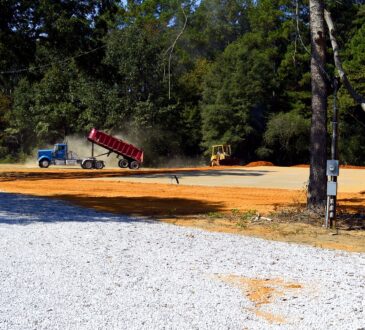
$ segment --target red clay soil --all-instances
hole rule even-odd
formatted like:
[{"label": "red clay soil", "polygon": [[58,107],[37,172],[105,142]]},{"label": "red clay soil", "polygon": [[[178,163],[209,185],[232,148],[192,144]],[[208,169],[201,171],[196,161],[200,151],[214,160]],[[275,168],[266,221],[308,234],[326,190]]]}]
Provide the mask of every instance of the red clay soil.
[{"label": "red clay soil", "polygon": [[[0,191],[51,197],[66,200],[85,207],[122,214],[150,216],[161,220],[179,225],[196,227],[208,230],[257,236],[276,240],[305,243],[317,246],[358,252],[365,251],[365,244],[364,235],[346,234],[331,237],[324,229],[318,228],[304,227],[299,224],[284,224],[285,228],[280,224],[254,225],[244,228],[224,218],[220,219],[222,213],[231,214],[233,209],[238,210],[256,210],[261,214],[266,214],[279,208],[291,206],[297,207],[305,203],[305,196],[303,191],[272,189],[229,187],[184,186],[180,185],[147,183],[137,183],[120,181],[84,180],[93,177],[116,177],[146,173],[166,172],[166,170],[125,171],[117,169],[98,171],[88,171],[77,169],[26,169],[0,166]],[[365,201],[365,192],[363,193],[342,193],[339,197],[340,205],[353,212],[364,211]],[[218,217],[214,222],[211,218]]]},{"label": "red clay soil", "polygon": [[[138,183],[118,181],[84,180],[84,179],[108,177],[117,177],[140,174],[168,172],[172,171],[176,173],[176,169],[160,170],[125,171],[116,169],[97,171],[87,171],[79,169],[22,169],[12,170],[0,168],[0,183],[2,191],[31,194],[41,196],[50,196],[69,200],[85,206],[118,213],[125,213],[152,216],[160,216],[205,214],[211,212],[227,212],[233,209],[246,210],[254,210],[266,214],[281,207],[305,203],[305,194],[301,191],[278,189],[227,187],[190,186],[149,183]],[[365,194],[344,193],[339,196],[340,204],[356,212],[360,208],[364,209],[365,201]],[[180,169],[184,171],[196,170],[198,169]],[[203,170],[210,170],[208,167]]]},{"label": "red clay soil", "polygon": [[276,166],[272,163],[267,161],[253,161],[255,162],[251,162],[243,166],[247,167],[251,167],[266,166]]},{"label": "red clay soil", "polygon": [[[348,165],[340,165],[340,168],[343,169],[365,169],[365,166]],[[298,165],[294,165],[290,167],[299,167],[304,168],[308,168],[311,166],[308,164],[296,164]]]}]

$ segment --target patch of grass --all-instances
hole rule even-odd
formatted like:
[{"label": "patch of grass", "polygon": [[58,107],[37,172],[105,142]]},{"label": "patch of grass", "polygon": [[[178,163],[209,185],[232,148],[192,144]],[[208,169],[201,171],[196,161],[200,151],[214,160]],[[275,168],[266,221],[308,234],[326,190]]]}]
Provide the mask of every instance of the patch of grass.
[{"label": "patch of grass", "polygon": [[210,212],[208,213],[207,214],[208,218],[213,219],[221,219],[225,217],[226,216],[222,213],[218,212]]},{"label": "patch of grass", "polygon": [[237,209],[232,209],[231,212],[231,214],[229,214],[230,221],[235,222],[238,227],[242,228],[246,228],[248,224],[251,220],[257,216],[257,210],[253,210],[241,211]]},{"label": "patch of grass", "polygon": [[256,218],[258,214],[257,210],[248,210],[242,211],[238,209],[232,209],[230,212],[226,213],[215,212],[211,212],[207,213],[207,220],[210,224],[211,223],[215,220],[226,220],[237,226],[241,228],[246,228],[249,223],[255,218]]},{"label": "patch of grass", "polygon": [[270,213],[269,216],[271,218],[276,222],[283,223],[303,223],[315,225],[322,225],[324,217],[324,209],[313,210],[309,210],[304,206],[297,205],[293,207],[282,208]]},{"label": "patch of grass", "polygon": [[177,208],[172,208],[168,210],[168,215],[171,216],[176,214],[177,210]]}]

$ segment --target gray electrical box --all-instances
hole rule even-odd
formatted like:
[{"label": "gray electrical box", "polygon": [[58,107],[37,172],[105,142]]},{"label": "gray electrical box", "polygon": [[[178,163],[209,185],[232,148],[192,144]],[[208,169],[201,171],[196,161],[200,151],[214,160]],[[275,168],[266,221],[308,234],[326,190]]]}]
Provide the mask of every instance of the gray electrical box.
[{"label": "gray electrical box", "polygon": [[327,172],[326,170],[327,176],[339,176],[339,161],[337,160],[327,160]]},{"label": "gray electrical box", "polygon": [[327,195],[330,196],[336,196],[337,194],[337,182],[328,181],[327,184]]}]

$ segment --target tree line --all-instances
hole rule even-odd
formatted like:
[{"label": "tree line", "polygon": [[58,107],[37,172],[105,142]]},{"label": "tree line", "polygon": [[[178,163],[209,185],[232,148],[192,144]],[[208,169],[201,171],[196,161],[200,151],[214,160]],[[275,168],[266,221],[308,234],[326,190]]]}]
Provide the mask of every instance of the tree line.
[{"label": "tree line", "polygon": [[[182,157],[202,159],[212,144],[230,143],[237,157],[246,163],[255,160],[267,160],[279,165],[289,165],[309,162],[309,144],[311,121],[311,74],[310,69],[311,51],[308,1],[296,0],[218,0],[72,1],[8,1],[0,1],[0,159],[5,162],[22,160],[39,146],[56,142],[75,134],[86,135],[92,126],[113,133],[121,133],[131,141],[144,148],[148,165],[160,165],[171,159]],[[355,89],[365,95],[365,6],[362,1],[326,1],[326,6],[334,16],[343,65]],[[340,152],[342,164],[365,165],[365,114],[342,85],[337,94],[340,113]],[[330,38],[323,40],[328,45],[327,60],[322,70],[331,77],[336,74],[330,46]],[[331,88],[328,83],[328,114],[331,114],[333,99]]]}]

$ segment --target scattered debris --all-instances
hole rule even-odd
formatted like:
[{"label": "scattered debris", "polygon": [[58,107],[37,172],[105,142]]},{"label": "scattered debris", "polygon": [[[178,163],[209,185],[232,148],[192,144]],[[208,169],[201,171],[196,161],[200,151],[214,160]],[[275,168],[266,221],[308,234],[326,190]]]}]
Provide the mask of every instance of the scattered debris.
[{"label": "scattered debris", "polygon": [[274,221],[271,218],[262,216],[259,214],[257,214],[251,221],[255,222],[262,221]]},{"label": "scattered debris", "polygon": [[179,185],[179,177],[177,175],[173,175],[172,177],[171,175],[171,183],[174,183],[174,179],[177,185],[178,183]]}]

